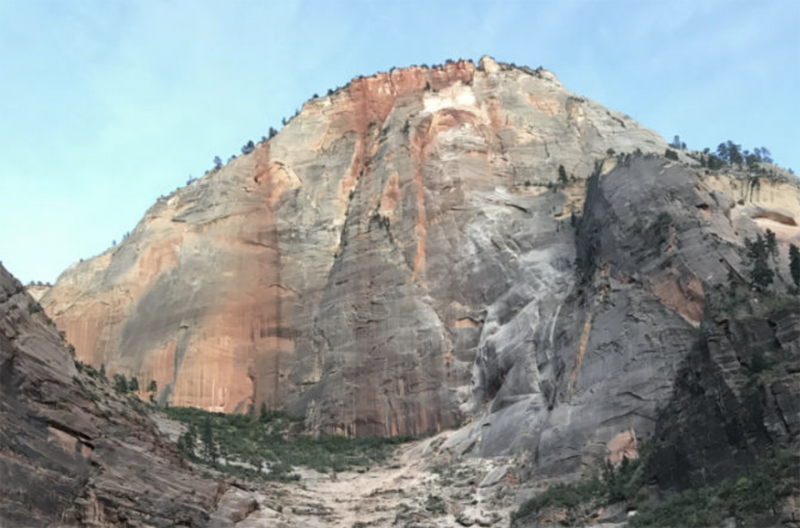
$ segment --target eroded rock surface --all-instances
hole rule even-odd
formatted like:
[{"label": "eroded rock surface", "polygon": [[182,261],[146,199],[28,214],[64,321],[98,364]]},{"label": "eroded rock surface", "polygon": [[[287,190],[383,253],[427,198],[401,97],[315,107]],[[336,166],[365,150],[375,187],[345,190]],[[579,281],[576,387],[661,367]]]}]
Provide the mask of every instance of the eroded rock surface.
[{"label": "eroded rock surface", "polygon": [[[676,162],[663,159],[664,140],[628,118],[568,92],[549,71],[513,68],[485,58],[478,67],[464,61],[433,69],[411,67],[357,80],[327,97],[312,100],[276,137],[155,204],[123,244],[68,269],[41,302],[84,362],[137,377],[142,387],[157,381],[159,402],[233,413],[264,404],[304,415],[312,432],[357,435],[418,434],[468,424],[438,437],[435,452],[478,467],[447,479],[448,493],[436,491],[446,479],[407,469],[376,475],[381,487],[369,488],[370,477],[350,476],[352,487],[306,479],[285,509],[269,507],[259,493],[186,477],[176,491],[191,498],[174,506],[193,523],[334,525],[357,514],[360,500],[371,505],[369,521],[471,526],[499,522],[482,509],[466,507],[486,490],[506,489],[493,504],[507,516],[518,481],[548,483],[605,460],[637,456],[641,438],[671,438],[661,465],[684,464],[680,479],[651,466],[664,486],[688,487],[727,476],[724,468],[749,464],[764,446],[797,445],[800,423],[797,361],[800,321],[796,303],[767,311],[748,289],[742,241],[771,229],[779,250],[770,263],[779,272],[771,289],[784,299],[790,288],[787,247],[800,242],[800,191],[796,180],[701,170],[683,150]],[[58,462],[69,451],[68,464],[47,477],[11,458],[7,471],[60,483],[58,496],[78,497],[75,508],[64,511],[59,498],[22,508],[79,519],[112,519],[132,503],[120,486],[130,468],[91,473],[93,455],[109,461],[129,446],[134,417],[115,418],[110,430],[95,423],[103,414],[86,411],[71,362],[62,357],[53,364],[59,375],[27,397],[21,411],[8,403],[14,428],[31,427],[23,416],[44,416],[33,451]],[[742,393],[742,380],[752,369],[754,348],[785,362],[753,393]],[[47,346],[35,352],[29,376],[15,378],[16,358],[2,364],[7,379],[44,379],[37,369],[61,337],[47,326]],[[171,485],[171,452],[147,431],[144,450],[163,462],[165,487]],[[38,343],[42,338],[18,339],[21,318],[6,321],[9,358],[21,343]],[[53,409],[74,408],[78,436],[55,420]],[[405,479],[425,488],[425,497],[394,495]],[[144,499],[144,512],[161,512],[165,494]],[[657,411],[666,407],[683,420],[666,424]],[[364,488],[394,496],[389,502],[364,495]],[[729,307],[738,303],[748,307],[749,317],[738,317]],[[759,412],[741,415],[755,393]],[[729,435],[713,442],[702,439],[710,430]],[[790,503],[781,519],[797,517]],[[457,503],[442,513],[441,500]]]},{"label": "eroded rock surface", "polygon": [[[598,457],[619,461],[623,453],[634,457],[637,441],[654,435],[659,412],[681,388],[675,382],[687,358],[706,337],[701,327],[732,303],[741,304],[753,294],[746,285],[746,263],[742,261],[741,242],[744,236],[754,236],[761,228],[746,214],[737,214],[734,201],[704,182],[704,173],[660,157],[632,157],[624,161],[610,160],[589,180],[584,212],[576,230],[577,268],[570,293],[546,309],[551,318],[541,325],[540,296],[516,313],[509,323],[483,340],[476,363],[476,379],[486,387],[485,399],[491,402],[481,418],[448,441],[453,445],[486,456],[528,451],[534,461],[532,472],[540,477],[563,474],[596,464]],[[710,368],[732,370],[725,391],[735,391],[747,359],[737,360],[733,367],[724,363],[768,344],[780,354],[796,355],[800,305],[790,302],[790,307],[758,325],[752,322],[734,332],[734,323],[719,320],[722,329],[730,326],[733,335],[714,341],[724,350],[715,355]],[[787,394],[797,399],[796,374],[787,373],[764,391],[769,411],[762,419],[784,446],[798,438],[792,431],[797,413]],[[774,263],[784,273],[772,288],[779,292],[789,290],[787,244],[779,244],[780,257]],[[724,436],[718,442],[731,452],[742,447]],[[751,439],[751,452],[740,455],[752,461],[757,440]],[[787,201],[800,196],[792,185]],[[731,298],[733,285],[738,284],[738,301]],[[672,414],[679,414],[689,405],[685,402]],[[706,408],[708,403],[694,402],[694,406]],[[722,454],[720,460],[736,462]],[[696,428],[705,421],[697,417]]]},{"label": "eroded rock surface", "polygon": [[310,101],[275,138],[154,205],[124,243],[65,272],[42,302],[84,361],[136,376],[145,386],[156,379],[160,401],[237,413],[262,403],[304,415],[312,431],[356,435],[416,434],[451,427],[467,417],[476,423],[447,440],[455,451],[488,456],[530,452],[540,474],[571,472],[607,453],[633,452],[637,438],[653,434],[656,409],[668,401],[681,362],[697,341],[710,298],[733,276],[746,276],[740,254],[743,238],[773,228],[782,251],[775,264],[784,271],[775,288],[787,290],[787,244],[800,242],[800,196],[796,182],[737,177],[692,167],[691,153],[679,152],[680,163],[663,160],[664,140],[627,117],[568,92],[549,71],[513,68],[485,58],[478,67],[464,61],[433,69],[411,67],[357,80],[329,96]]},{"label": "eroded rock surface", "polygon": [[[627,117],[570,93],[549,71],[509,68],[486,58],[477,68],[470,62],[452,63],[436,69],[414,67],[357,79],[331,96],[312,100],[275,138],[154,205],[122,244],[65,272],[42,303],[84,362],[158,382],[160,401],[237,413],[262,403],[306,413],[320,431],[364,435],[413,434],[455,425],[462,411],[480,404],[487,387],[474,392],[470,385],[478,350],[493,332],[517,333],[505,324],[535,297],[543,326],[569,291],[575,249],[569,216],[581,208],[584,181],[607,150],[664,152],[664,140]],[[551,188],[559,181],[559,166],[563,166],[570,185],[556,193]]]},{"label": "eroded rock surface", "polygon": [[91,377],[77,369],[58,331],[20,284],[0,265],[0,523],[3,527],[64,526],[174,526],[181,523],[187,526],[205,526],[226,486],[216,482],[202,479],[186,468],[172,445],[160,437],[146,415],[139,412],[132,401],[113,394],[108,383]]}]

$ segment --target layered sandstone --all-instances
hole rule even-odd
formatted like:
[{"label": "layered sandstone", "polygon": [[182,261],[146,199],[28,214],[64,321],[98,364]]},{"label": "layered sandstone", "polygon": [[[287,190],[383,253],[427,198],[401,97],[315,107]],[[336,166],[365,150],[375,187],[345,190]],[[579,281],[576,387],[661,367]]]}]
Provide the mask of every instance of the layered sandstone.
[{"label": "layered sandstone", "polygon": [[161,402],[242,413],[250,404],[306,410],[320,430],[353,434],[417,433],[452,425],[471,396],[469,384],[481,335],[493,317],[489,307],[506,298],[527,298],[543,282],[569,282],[572,239],[566,227],[574,205],[567,192],[550,192],[563,165],[577,191],[605,151],[663,151],[664,141],[629,118],[568,92],[549,71],[508,68],[486,58],[477,69],[471,62],[452,63],[436,69],[414,67],[357,79],[329,97],[312,100],[274,139],[155,204],[123,243],[99,256],[71,266],[42,303],[84,362],[158,382]]},{"label": "layered sandstone", "polygon": [[[532,461],[523,477],[531,483],[592,467],[602,458],[617,464],[623,455],[637,458],[639,441],[648,441],[648,454],[642,466],[643,481],[661,493],[714,485],[725,479],[737,480],[777,452],[796,451],[800,436],[800,300],[788,275],[788,244],[800,242],[794,230],[777,236],[779,253],[769,263],[778,275],[766,293],[751,288],[742,242],[774,226],[761,223],[767,217],[788,228],[800,215],[800,192],[797,181],[770,180],[742,174],[720,175],[655,156],[610,160],[589,181],[584,213],[577,226],[575,287],[558,309],[549,334],[530,332],[524,352],[504,345],[485,348],[484,365],[501,365],[485,371],[488,387],[500,387],[482,418],[455,435],[445,444],[454,450],[473,449],[483,455],[528,452]],[[793,467],[794,483],[774,505],[762,504],[763,511],[736,514],[753,516],[731,520],[746,525],[797,526],[797,479],[800,467]],[[559,522],[544,509],[516,522],[514,526],[555,527]],[[624,522],[630,502],[608,506],[608,512],[621,512],[614,522]],[[740,196],[741,186],[762,188],[762,196]],[[604,511],[598,510],[594,522],[603,523]]]},{"label": "layered sandstone", "polygon": [[160,437],[141,404],[113,393],[109,383],[78,369],[58,331],[20,284],[0,265],[0,523],[3,527],[70,526],[206,526],[225,488],[222,484],[200,478],[186,467],[171,444]]},{"label": "layered sandstone", "polygon": [[155,204],[123,244],[68,269],[41,302],[85,362],[158,382],[160,401],[236,413],[264,403],[306,415],[308,424],[317,431],[358,435],[414,434],[455,425],[466,415],[476,417],[475,425],[449,440],[454,448],[492,455],[529,449],[542,469],[574,466],[608,447],[622,431],[652,434],[655,409],[669,398],[678,365],[697,338],[710,290],[724,282],[730,270],[744,274],[739,251],[743,238],[771,226],[781,241],[783,269],[787,243],[797,239],[800,205],[796,184],[759,180],[760,194],[737,195],[746,181],[690,167],[691,158],[681,151],[681,164],[643,155],[619,161],[609,153],[664,153],[666,142],[628,117],[570,92],[549,71],[512,68],[484,58],[478,66],[462,61],[433,69],[414,67],[357,79],[328,97],[310,100],[276,137]]},{"label": "layered sandstone", "polygon": [[[492,402],[477,421],[448,440],[452,449],[471,449],[485,456],[530,451],[536,474],[560,474],[592,465],[598,457],[619,458],[621,434],[643,440],[654,436],[660,409],[673,399],[690,400],[695,396],[681,393],[679,374],[693,351],[704,345],[710,328],[738,325],[741,310],[758,309],[770,324],[743,323],[747,329],[714,344],[710,368],[730,372],[728,378],[717,380],[716,390],[737,392],[749,369],[749,355],[763,343],[771,343],[777,357],[799,361],[800,303],[784,293],[792,289],[788,273],[788,240],[779,241],[779,255],[771,265],[781,273],[771,288],[787,306],[774,314],[746,285],[749,279],[741,241],[762,232],[758,222],[750,217],[754,210],[764,211],[775,204],[737,203],[719,190],[703,171],[656,156],[608,160],[589,181],[584,212],[574,231],[576,268],[567,292],[535,296],[521,309],[515,308],[496,332],[483,335],[476,367],[475,403]],[[774,445],[788,445],[798,440],[794,425],[800,414],[781,392],[800,397],[792,371],[763,396],[772,410],[757,419],[772,431],[748,447],[750,461]],[[800,219],[800,188],[791,184],[785,187],[785,210]],[[723,438],[719,442],[731,451],[743,449]],[[728,408],[746,405],[738,395],[728,403]],[[712,414],[706,401],[691,404]],[[784,184],[761,181],[762,188]],[[783,416],[786,422],[777,425],[774,416]],[[750,334],[756,331],[761,335],[755,341]]]},{"label": "layered sandstone", "polygon": [[[179,457],[164,432],[176,441],[181,427],[129,395],[118,395],[100,374],[73,360],[59,332],[43,313],[37,302],[0,265],[0,525],[4,528],[60,527],[112,527],[151,528],[182,526],[217,528],[274,527],[350,527],[364,522],[387,527],[396,519],[428,519],[430,526],[453,526],[456,514],[487,526],[508,518],[516,482],[501,479],[508,469],[492,481],[481,482],[481,489],[493,493],[464,493],[464,488],[442,485],[441,476],[428,468],[451,460],[447,454],[436,452],[442,438],[431,438],[407,447],[385,467],[327,475],[303,468],[294,468],[303,475],[300,482],[243,482],[237,478],[221,482],[210,480],[209,471],[219,478],[217,470],[202,467],[203,478]],[[477,482],[504,459],[496,463],[488,460],[462,460],[447,470]],[[430,511],[432,495],[447,508]]]}]

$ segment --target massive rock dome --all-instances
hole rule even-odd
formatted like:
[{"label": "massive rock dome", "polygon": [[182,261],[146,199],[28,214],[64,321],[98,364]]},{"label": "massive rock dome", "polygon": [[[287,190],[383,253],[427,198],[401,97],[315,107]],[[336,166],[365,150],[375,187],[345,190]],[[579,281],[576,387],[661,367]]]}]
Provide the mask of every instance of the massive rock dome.
[{"label": "massive rock dome", "polygon": [[[657,408],[669,401],[680,363],[698,341],[709,301],[723,284],[744,273],[739,252],[743,238],[771,225],[782,247],[800,242],[800,193],[792,181],[743,180],[700,169],[684,150],[677,161],[664,160],[665,140],[628,117],[568,91],[549,70],[511,67],[484,57],[478,66],[464,60],[433,68],[412,67],[360,78],[325,97],[312,99],[275,137],[156,203],[121,245],[70,267],[41,301],[83,361],[137,377],[141,386],[157,381],[159,402],[226,412],[246,412],[249,407],[289,408],[319,432],[364,435],[418,434],[454,426],[474,416],[476,422],[449,440],[460,449],[491,455],[529,449],[540,468],[576,466],[595,450],[627,445],[653,432]],[[774,339],[790,348],[799,321],[788,313],[771,327]]]}]

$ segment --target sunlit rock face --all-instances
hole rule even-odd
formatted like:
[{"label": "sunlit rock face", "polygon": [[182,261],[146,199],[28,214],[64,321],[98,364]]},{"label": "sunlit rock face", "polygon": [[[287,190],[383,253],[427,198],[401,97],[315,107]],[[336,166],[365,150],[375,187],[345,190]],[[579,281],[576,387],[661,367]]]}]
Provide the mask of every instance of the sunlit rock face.
[{"label": "sunlit rock face", "polygon": [[[463,60],[432,69],[413,67],[357,79],[329,96],[309,101],[276,137],[155,204],[123,243],[66,271],[41,303],[85,362],[138,377],[140,385],[157,381],[160,401],[228,412],[245,412],[249,406],[288,407],[320,432],[359,435],[415,434],[455,425],[467,415],[483,414],[514,424],[512,428],[481,427],[477,434],[486,454],[535,445],[558,445],[554,461],[576,456],[586,443],[608,441],[630,426],[646,422],[660,399],[667,397],[678,356],[688,347],[702,316],[711,265],[703,236],[713,232],[737,245],[742,237],[726,215],[734,199],[680,163],[667,170],[661,157],[614,168],[612,159],[598,166],[610,153],[664,153],[666,142],[628,117],[571,93],[549,71],[514,68],[484,58],[477,67]],[[645,230],[663,209],[686,224],[686,234],[673,225],[662,248]],[[560,437],[574,423],[578,404],[593,414],[574,443]],[[749,230],[778,217],[751,218],[765,207],[751,205],[750,216],[733,215]],[[574,263],[582,260],[611,283],[602,287],[589,280]],[[597,396],[624,376],[631,374],[609,401]],[[663,202],[663,185],[672,181],[680,201]],[[615,239],[598,253],[584,254],[595,240]],[[676,257],[670,265],[659,264],[671,243]],[[788,202],[777,208],[792,216],[800,207]],[[794,236],[783,223],[782,244]],[[587,208],[587,179],[595,172]],[[639,238],[630,238],[634,226],[645,231]],[[603,308],[619,294],[615,309]],[[606,199],[605,184],[617,184]],[[627,256],[638,242],[639,257]]]}]

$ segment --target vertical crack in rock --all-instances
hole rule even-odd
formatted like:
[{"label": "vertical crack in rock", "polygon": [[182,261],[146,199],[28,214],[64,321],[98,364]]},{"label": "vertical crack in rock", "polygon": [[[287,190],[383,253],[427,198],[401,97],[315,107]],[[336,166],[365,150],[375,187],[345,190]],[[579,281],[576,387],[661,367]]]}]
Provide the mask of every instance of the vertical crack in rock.
[{"label": "vertical crack in rock", "polygon": [[591,334],[592,326],[593,314],[591,311],[586,317],[581,333],[581,335],[573,366],[570,373],[567,390],[567,403],[571,402],[574,392],[574,386],[586,349]]}]

